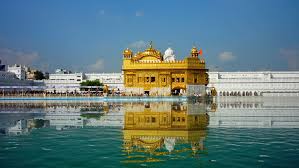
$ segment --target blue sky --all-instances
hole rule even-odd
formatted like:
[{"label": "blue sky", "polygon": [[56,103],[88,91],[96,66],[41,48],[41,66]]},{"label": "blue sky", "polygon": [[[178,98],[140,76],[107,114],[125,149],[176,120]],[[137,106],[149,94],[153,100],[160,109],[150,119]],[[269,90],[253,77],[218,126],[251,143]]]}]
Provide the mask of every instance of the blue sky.
[{"label": "blue sky", "polygon": [[203,49],[204,57],[209,68],[227,71],[274,70],[299,70],[299,1],[295,0],[201,0],[194,1],[156,0],[147,1],[139,0],[109,0],[105,1],[95,0],[42,0],[28,0],[24,1],[18,0],[0,0],[0,59],[5,63],[9,64],[18,63],[30,65],[51,72],[57,68],[65,68],[74,71],[97,72],[121,72],[122,50],[129,47],[135,51],[144,49],[149,41],[153,41],[154,47],[158,49],[163,53],[167,47],[173,47],[177,59],[182,59],[188,55],[193,44]]}]

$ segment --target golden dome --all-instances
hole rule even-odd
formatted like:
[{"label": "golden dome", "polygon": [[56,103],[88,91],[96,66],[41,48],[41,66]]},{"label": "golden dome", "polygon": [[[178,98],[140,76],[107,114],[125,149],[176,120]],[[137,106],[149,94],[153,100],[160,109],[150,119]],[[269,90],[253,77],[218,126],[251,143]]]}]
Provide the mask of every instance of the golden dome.
[{"label": "golden dome", "polygon": [[191,50],[191,54],[198,53],[198,51],[196,47],[193,47]]},{"label": "golden dome", "polygon": [[191,56],[194,57],[198,57],[198,53],[199,55],[198,50],[195,46],[191,49]]},{"label": "golden dome", "polygon": [[124,56],[126,54],[132,54],[133,52],[128,48],[124,50],[123,52]]},{"label": "golden dome", "polygon": [[128,48],[124,50],[123,53],[124,57],[131,57],[133,54],[133,52]]},{"label": "golden dome", "polygon": [[148,48],[143,52],[139,52],[135,55],[134,59],[137,60],[143,59],[147,59],[147,58],[152,60],[153,58],[155,59],[162,60],[162,56],[161,52],[153,48],[151,42],[149,47],[150,48]]}]

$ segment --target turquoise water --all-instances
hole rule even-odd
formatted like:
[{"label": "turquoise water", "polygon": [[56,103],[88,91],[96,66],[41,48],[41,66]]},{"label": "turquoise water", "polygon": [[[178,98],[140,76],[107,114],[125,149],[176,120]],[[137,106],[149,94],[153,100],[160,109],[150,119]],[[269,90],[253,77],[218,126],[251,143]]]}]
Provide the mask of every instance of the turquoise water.
[{"label": "turquoise water", "polygon": [[[32,131],[30,135],[14,136],[6,136],[0,138],[1,149],[0,156],[1,167],[138,167],[142,166],[147,167],[183,167],[187,165],[190,167],[297,167],[299,162],[298,158],[299,154],[299,137],[297,129],[209,129],[205,142],[205,150],[195,156],[188,152],[177,154],[168,154],[165,156],[155,157],[161,158],[161,162],[150,163],[144,162],[138,163],[127,163],[128,157],[126,153],[122,151],[122,130],[118,128],[100,127],[94,128],[70,129],[59,132],[52,128],[43,128]],[[139,160],[145,160],[141,156]]]},{"label": "turquoise water", "polygon": [[[192,103],[182,102],[147,102],[143,103],[87,102],[0,102],[0,126],[2,135],[0,135],[0,167],[73,167],[201,167],[298,167],[299,161],[299,109],[297,100],[293,99],[289,101],[260,100],[256,101],[248,100],[220,100],[213,105],[216,109],[211,108],[213,103],[199,102]],[[247,106],[240,105],[240,108],[220,108],[223,103],[230,106],[241,103]],[[142,124],[138,125],[138,119],[144,117],[151,116],[149,124],[147,120]],[[162,116],[167,116],[169,113],[172,117],[166,127]],[[131,115],[137,115],[136,120],[130,121]],[[182,116],[179,121],[174,116]],[[128,142],[132,142],[132,146],[128,147]],[[161,117],[153,119],[156,115]],[[184,122],[188,123],[185,128]],[[87,114],[89,108],[91,113]],[[249,107],[252,102],[252,109]]]}]

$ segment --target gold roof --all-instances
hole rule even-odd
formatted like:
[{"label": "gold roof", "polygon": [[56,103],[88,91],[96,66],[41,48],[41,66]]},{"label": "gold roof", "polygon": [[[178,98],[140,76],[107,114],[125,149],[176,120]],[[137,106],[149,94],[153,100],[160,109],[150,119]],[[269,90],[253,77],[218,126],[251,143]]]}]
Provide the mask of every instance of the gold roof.
[{"label": "gold roof", "polygon": [[137,61],[142,59],[145,60],[161,60],[162,62],[162,56],[161,52],[153,48],[152,43],[152,41],[149,46],[149,48],[148,48],[143,52],[138,52],[133,58],[133,60]]}]

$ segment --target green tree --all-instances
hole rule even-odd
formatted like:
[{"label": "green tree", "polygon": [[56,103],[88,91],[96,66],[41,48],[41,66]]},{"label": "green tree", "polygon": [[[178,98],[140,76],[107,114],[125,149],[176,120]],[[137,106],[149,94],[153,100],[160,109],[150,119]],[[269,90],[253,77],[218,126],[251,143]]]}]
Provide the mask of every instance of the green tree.
[{"label": "green tree", "polygon": [[45,78],[44,74],[40,71],[36,71],[35,73],[34,71],[34,76],[35,80],[40,80],[45,79]]},{"label": "green tree", "polygon": [[92,80],[94,81],[86,80],[88,81],[81,82],[80,85],[83,86],[103,86],[103,84],[98,80]]},{"label": "green tree", "polygon": [[80,85],[82,88],[79,90],[84,91],[100,91],[104,90],[101,88],[97,89],[99,88],[87,88],[90,87],[95,87],[93,86],[100,87],[104,85],[98,80],[92,80],[94,81],[86,80],[88,81],[81,82]]}]

